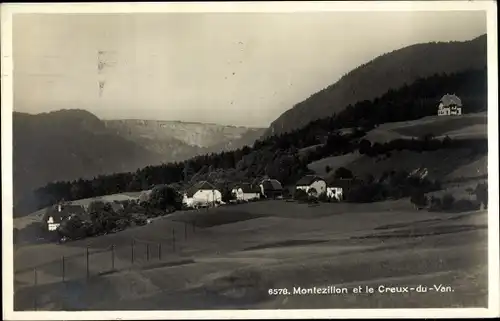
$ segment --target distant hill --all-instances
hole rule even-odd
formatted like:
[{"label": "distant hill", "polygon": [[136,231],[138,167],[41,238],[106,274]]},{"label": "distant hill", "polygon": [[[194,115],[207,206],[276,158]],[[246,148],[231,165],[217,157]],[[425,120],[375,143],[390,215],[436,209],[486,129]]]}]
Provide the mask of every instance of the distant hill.
[{"label": "distant hill", "polygon": [[201,154],[236,149],[244,146],[251,145],[264,133],[265,128],[252,128],[202,123],[171,121],[145,120],[105,120],[104,123],[107,128],[126,139],[139,144],[150,151],[164,155],[166,161],[180,161]]},{"label": "distant hill", "polygon": [[299,128],[314,120],[330,116],[359,101],[375,99],[391,89],[395,90],[406,84],[411,84],[419,78],[427,77],[437,73],[453,73],[471,69],[483,69],[487,64],[487,39],[486,34],[472,40],[463,42],[437,42],[413,45],[380,56],[365,64],[358,67],[342,77],[339,81],[316,93],[288,110],[272,123],[264,136],[279,134]]},{"label": "distant hill", "polygon": [[161,156],[134,143],[126,140],[107,129],[102,121],[92,114],[83,110],[63,110],[54,112],[33,115],[13,112],[13,170],[14,200],[18,201],[22,195],[51,181],[68,180],[74,180],[80,178],[91,178],[100,174],[106,174],[115,172],[134,171],[138,168],[161,162]]}]

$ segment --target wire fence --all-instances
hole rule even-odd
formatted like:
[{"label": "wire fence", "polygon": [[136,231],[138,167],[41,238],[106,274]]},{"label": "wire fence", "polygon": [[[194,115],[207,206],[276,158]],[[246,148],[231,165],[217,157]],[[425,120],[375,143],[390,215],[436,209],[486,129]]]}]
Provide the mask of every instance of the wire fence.
[{"label": "wire fence", "polygon": [[94,249],[89,246],[83,249],[83,253],[63,256],[59,259],[33,267],[16,271],[15,276],[16,282],[27,287],[33,287],[31,294],[33,298],[33,310],[39,309],[39,288],[44,285],[85,279],[87,280],[112,273],[146,265],[157,262],[166,261],[177,255],[181,249],[180,244],[193,237],[196,232],[195,224],[184,222],[183,227],[174,228],[165,232],[170,234],[166,240],[161,242],[146,241],[132,238],[129,244],[111,245],[105,248]]}]

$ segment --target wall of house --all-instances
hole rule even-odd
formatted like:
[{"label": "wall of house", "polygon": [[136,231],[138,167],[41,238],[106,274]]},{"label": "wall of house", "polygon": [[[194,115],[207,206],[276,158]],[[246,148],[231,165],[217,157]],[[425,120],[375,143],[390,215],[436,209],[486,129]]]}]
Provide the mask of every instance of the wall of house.
[{"label": "wall of house", "polygon": [[299,189],[304,191],[307,193],[308,193],[310,189],[314,188],[317,191],[318,195],[319,195],[326,192],[326,182],[322,180],[320,180],[313,182],[311,185],[307,186],[301,185],[303,186],[296,186],[296,189]]},{"label": "wall of house", "polygon": [[221,202],[222,200],[222,195],[220,191],[216,190],[199,190],[194,194],[192,198],[193,200],[193,205],[205,205],[210,204],[216,202]]},{"label": "wall of house", "polygon": [[260,197],[260,193],[243,193],[242,198],[242,200],[247,201],[255,199],[259,199]]},{"label": "wall of house", "polygon": [[232,192],[236,197],[236,200],[245,201],[246,201],[254,199],[259,199],[260,197],[260,193],[244,193],[242,189],[240,188],[236,189],[233,189]]},{"label": "wall of house", "polygon": [[454,106],[444,107],[441,103],[438,108],[438,116],[458,115],[462,115],[462,108],[458,106]]},{"label": "wall of house", "polygon": [[342,200],[343,196],[343,189],[339,187],[328,187],[327,190],[327,197],[332,199],[335,198],[338,200]]}]

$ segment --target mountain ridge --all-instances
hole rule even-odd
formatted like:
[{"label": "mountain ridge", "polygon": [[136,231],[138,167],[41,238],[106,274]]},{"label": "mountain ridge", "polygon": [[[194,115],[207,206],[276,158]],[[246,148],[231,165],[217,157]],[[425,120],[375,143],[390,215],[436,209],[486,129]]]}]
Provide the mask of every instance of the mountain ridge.
[{"label": "mountain ridge", "polygon": [[466,41],[434,42],[415,44],[383,54],[353,69],[331,85],[313,94],[286,111],[270,124],[264,135],[266,137],[287,132],[301,127],[314,120],[330,116],[359,101],[375,99],[391,89],[396,89],[411,83],[419,78],[441,73],[452,73],[470,69],[479,69],[487,64],[487,36],[484,34],[471,40]]}]

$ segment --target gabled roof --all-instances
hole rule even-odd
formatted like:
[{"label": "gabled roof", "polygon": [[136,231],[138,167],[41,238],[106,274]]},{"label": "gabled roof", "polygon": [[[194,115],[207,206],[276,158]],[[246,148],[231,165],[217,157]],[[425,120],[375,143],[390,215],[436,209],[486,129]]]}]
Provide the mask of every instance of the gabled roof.
[{"label": "gabled roof", "polygon": [[214,185],[206,181],[199,181],[201,182],[197,182],[187,189],[186,192],[185,191],[187,197],[191,197],[197,192],[200,190],[213,190],[218,188]]},{"label": "gabled roof", "polygon": [[306,175],[304,176],[296,182],[296,185],[299,186],[308,186],[315,182],[315,181],[322,180],[324,181],[324,179],[316,175]]},{"label": "gabled roof", "polygon": [[283,188],[280,182],[275,179],[264,179],[261,183],[262,187],[263,185],[264,190],[282,190]]},{"label": "gabled roof", "polygon": [[443,96],[440,101],[442,103],[444,107],[447,107],[455,105],[461,107],[462,105],[462,103],[459,97],[458,97],[455,95],[447,94]]}]

